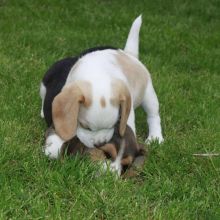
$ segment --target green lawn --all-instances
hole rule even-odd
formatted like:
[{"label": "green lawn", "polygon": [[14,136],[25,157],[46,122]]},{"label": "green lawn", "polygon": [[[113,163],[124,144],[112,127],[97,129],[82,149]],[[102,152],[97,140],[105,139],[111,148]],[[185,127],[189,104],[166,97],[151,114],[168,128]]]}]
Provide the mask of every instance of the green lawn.
[{"label": "green lawn", "polygon": [[[83,0],[79,1],[57,0],[0,0],[0,219],[120,219],[163,219],[220,219],[220,157],[194,157],[193,153],[220,152],[220,0],[214,0],[163,0],[146,1],[122,0]],[[160,109],[165,143],[159,146],[155,143],[148,147],[150,154],[143,171],[137,178],[125,180],[117,179],[111,174],[96,176],[97,165],[92,164],[86,159],[67,159],[63,162],[48,160],[41,151],[46,126],[40,115],[39,85],[44,73],[53,62],[66,56],[74,55],[87,48],[99,45],[111,45],[123,48],[131,23],[141,12],[143,16],[140,45],[140,59],[150,70],[160,102]],[[139,108],[136,114],[137,133],[141,140],[145,139],[147,132],[145,114]]]}]

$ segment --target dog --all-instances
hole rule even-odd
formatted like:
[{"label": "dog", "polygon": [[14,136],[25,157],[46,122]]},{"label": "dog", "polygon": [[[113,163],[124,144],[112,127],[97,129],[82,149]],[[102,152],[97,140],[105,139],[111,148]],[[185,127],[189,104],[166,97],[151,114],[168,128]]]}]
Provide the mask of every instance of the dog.
[{"label": "dog", "polygon": [[[138,60],[139,48],[139,33],[142,21],[141,15],[132,24],[124,50],[112,48],[93,49],[75,58],[59,61],[46,73],[50,76],[57,72],[57,80],[60,84],[55,92],[50,95],[51,84],[46,83],[47,76],[42,80],[40,91],[42,102],[42,109],[41,113],[49,124],[53,122],[56,132],[51,139],[45,142],[49,143],[45,149],[45,154],[52,158],[57,158],[64,142],[68,141],[77,136],[82,143],[90,148],[109,142],[114,134],[114,127],[119,120],[119,133],[122,138],[125,134],[127,124],[136,137],[135,120],[134,110],[141,105],[147,114],[147,121],[149,129],[149,134],[146,141],[158,140],[160,144],[163,140],[159,112],[159,105],[149,72],[145,66]],[[61,77],[59,73],[65,75]],[[60,81],[59,77],[63,78]],[[59,64],[61,67],[59,71]]]},{"label": "dog", "polygon": [[106,157],[111,159],[112,163],[110,164],[110,168],[112,171],[116,171],[119,176],[123,173],[129,168],[130,168],[132,164],[135,160],[137,158],[145,155],[145,150],[144,146],[138,143],[134,134],[131,128],[127,125],[126,127],[124,136],[122,138],[119,132],[119,124],[116,124],[114,131],[114,133],[111,139],[108,143],[105,144],[100,146],[96,146],[97,148],[102,150],[105,153]]},{"label": "dog", "polygon": [[[135,136],[130,127],[128,125],[126,128],[125,134],[123,138],[121,136],[120,137],[118,123],[115,127],[113,136],[109,142],[105,144],[91,148],[86,147],[75,135],[71,140],[64,143],[61,148],[61,157],[62,159],[65,153],[69,156],[74,156],[78,154],[81,155],[88,155],[92,161],[99,161],[103,162],[104,168],[107,169],[107,164],[108,164],[107,160],[111,160],[113,162],[109,167],[111,171],[116,171],[118,176],[124,175],[127,170],[127,173],[131,173],[133,161],[137,161],[134,163],[138,164],[139,168],[141,165],[142,167],[145,160],[146,152],[145,147],[141,144],[137,143]],[[50,136],[56,134],[55,129],[51,126],[46,130],[45,137],[46,141],[50,140]]]}]

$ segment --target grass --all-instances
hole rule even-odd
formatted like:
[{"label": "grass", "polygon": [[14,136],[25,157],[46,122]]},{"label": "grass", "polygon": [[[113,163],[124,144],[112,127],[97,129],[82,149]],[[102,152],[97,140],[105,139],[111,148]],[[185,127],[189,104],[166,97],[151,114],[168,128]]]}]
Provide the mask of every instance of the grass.
[{"label": "grass", "polygon": [[[220,45],[220,4],[218,0],[172,1],[157,0],[153,1],[111,0],[72,1],[26,0],[0,0],[0,142],[0,219],[212,219],[220,219],[220,157],[209,157],[203,158],[191,156],[194,152],[220,152]],[[160,146],[155,143],[148,147],[150,154],[142,173],[136,179],[118,180],[109,174],[96,177],[97,165],[91,163],[85,158],[66,159],[63,163],[59,161],[49,161],[41,152],[45,123],[40,118],[40,99],[38,94],[39,84],[44,73],[51,64],[58,59],[76,54],[84,49],[98,45],[111,45],[123,48],[132,20],[142,12],[143,22],[140,45],[140,59],[150,70],[159,99],[165,142]],[[137,132],[141,140],[145,139],[147,132],[145,115],[139,108],[136,113]]]}]

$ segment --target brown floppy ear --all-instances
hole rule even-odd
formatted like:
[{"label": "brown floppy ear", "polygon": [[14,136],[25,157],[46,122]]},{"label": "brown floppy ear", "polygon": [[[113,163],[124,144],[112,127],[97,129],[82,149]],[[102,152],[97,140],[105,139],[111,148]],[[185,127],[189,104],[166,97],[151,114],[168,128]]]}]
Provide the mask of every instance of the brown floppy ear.
[{"label": "brown floppy ear", "polygon": [[119,98],[120,106],[120,117],[119,134],[122,136],[124,136],[126,130],[127,122],[130,112],[131,108],[131,97],[129,92],[127,88],[123,90],[123,93],[125,94],[120,94]]},{"label": "brown floppy ear", "polygon": [[78,115],[80,106],[80,104],[85,102],[85,98],[81,89],[77,84],[73,84],[71,85],[66,87],[57,95],[53,101],[52,106],[52,113],[53,121],[55,128],[57,134],[65,141],[67,141],[74,137],[76,133]]},{"label": "brown floppy ear", "polygon": [[113,92],[113,100],[115,100],[117,101],[112,103],[118,105],[119,105],[120,111],[120,115],[119,132],[120,136],[124,136],[126,128],[128,118],[130,113],[131,107],[131,96],[127,86],[122,80],[118,79],[114,81],[113,82],[112,86]]}]

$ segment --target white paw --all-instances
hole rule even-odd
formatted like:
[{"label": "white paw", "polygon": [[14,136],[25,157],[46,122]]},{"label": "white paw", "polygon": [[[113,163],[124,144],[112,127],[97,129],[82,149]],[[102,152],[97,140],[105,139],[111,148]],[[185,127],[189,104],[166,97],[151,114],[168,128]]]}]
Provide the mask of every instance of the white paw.
[{"label": "white paw", "polygon": [[118,177],[119,176],[121,175],[122,167],[120,163],[120,161],[115,161],[111,163],[110,166],[110,170],[115,173],[117,173]]},{"label": "white paw", "polygon": [[154,141],[158,141],[159,144],[163,143],[164,140],[162,135],[161,134],[159,135],[149,135],[145,142],[145,143],[149,144]]},{"label": "white paw", "polygon": [[41,115],[40,113],[41,118],[44,118],[44,113],[42,108],[41,111]]},{"label": "white paw", "polygon": [[101,170],[104,171],[111,171],[113,173],[117,174],[117,176],[120,176],[121,174],[121,170],[122,168],[120,163],[116,162],[117,161],[112,162],[108,160],[104,160],[106,161],[102,162],[101,166]]},{"label": "white paw", "polygon": [[44,147],[43,147],[45,155],[52,159],[57,159],[59,156],[61,149],[62,146],[64,142],[58,135],[54,134],[50,136],[46,139],[46,142]]},{"label": "white paw", "polygon": [[111,161],[110,163],[110,160],[103,160],[105,161],[101,161],[100,165],[101,163],[101,170],[103,171],[107,171],[109,169]]}]

